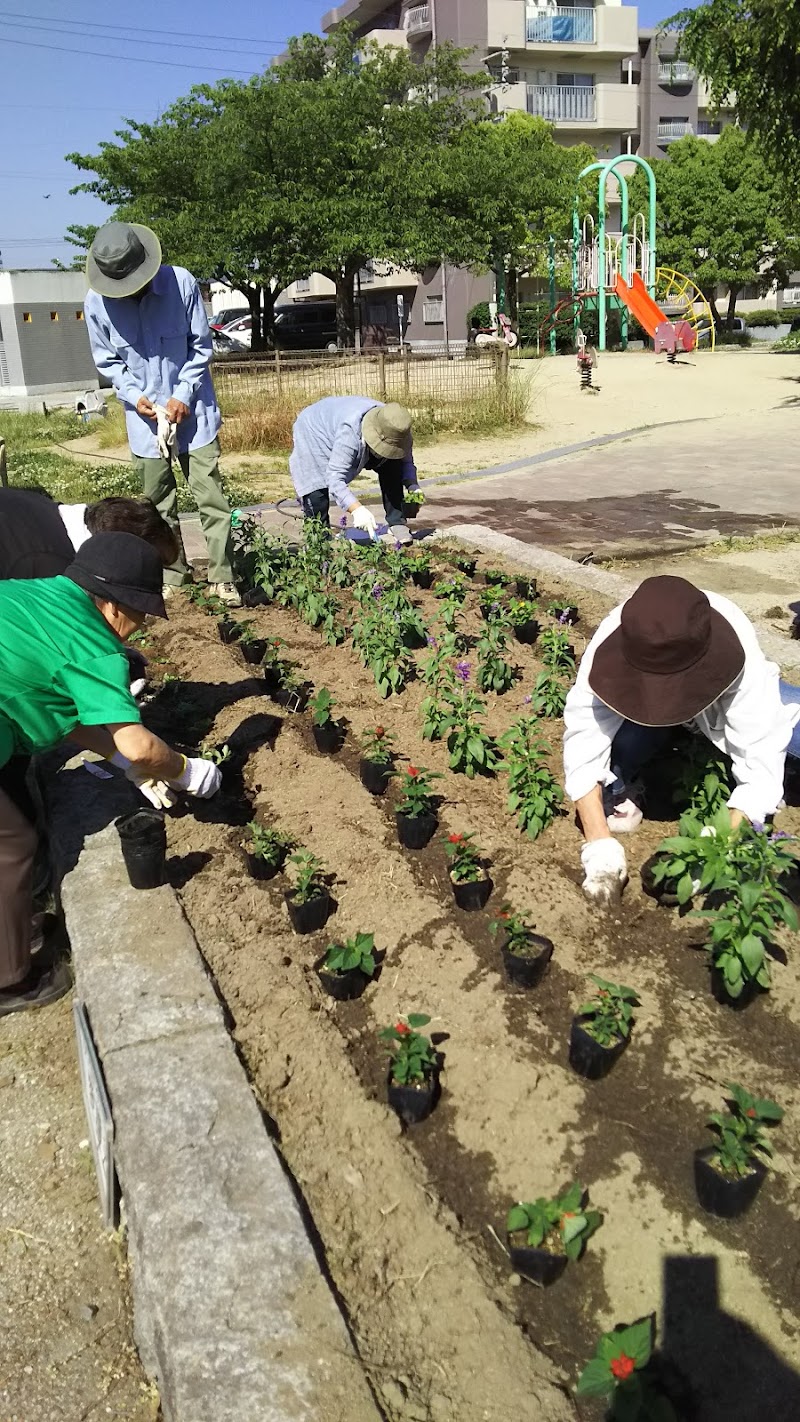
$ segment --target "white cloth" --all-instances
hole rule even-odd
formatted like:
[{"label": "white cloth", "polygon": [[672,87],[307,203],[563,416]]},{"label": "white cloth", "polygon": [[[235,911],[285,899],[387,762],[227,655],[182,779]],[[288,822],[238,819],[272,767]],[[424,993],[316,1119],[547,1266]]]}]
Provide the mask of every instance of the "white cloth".
[{"label": "white cloth", "polygon": [[[707,593],[711,606],[731,624],[745,651],[745,664],[738,681],[691,723],[719,750],[731,758],[735,788],[728,801],[729,808],[741,811],[749,820],[759,822],[776,811],[782,798],[785,756],[794,726],[800,717],[800,705],[785,705],[780,698],[778,666],[764,656],[749,618],[731,601],[713,592]],[[603,620],[583,656],[576,681],[569,693],[564,712],[565,727],[563,747],[566,793],[574,802],[590,792],[596,784],[607,785],[614,781],[610,766],[612,740],[625,719],[607,707],[590,689],[589,676],[596,650],[621,623],[621,604]]]},{"label": "white cloth", "polygon": [[91,535],[85,523],[85,517],[87,505],[83,504],[58,504],[58,511],[71,542],[75,550],[79,549],[88,539]]},{"label": "white cloth", "polygon": [[170,459],[176,450],[177,432],[177,424],[172,422],[165,408],[158,404],[154,404],[157,418],[157,430],[156,434],[159,453],[164,459]]}]

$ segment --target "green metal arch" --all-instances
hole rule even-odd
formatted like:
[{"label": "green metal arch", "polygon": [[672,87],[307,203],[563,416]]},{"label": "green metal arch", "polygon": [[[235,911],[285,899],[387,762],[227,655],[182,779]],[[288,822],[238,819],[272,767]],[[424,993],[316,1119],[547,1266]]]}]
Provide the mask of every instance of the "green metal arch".
[{"label": "green metal arch", "polygon": [[[606,192],[609,177],[613,174],[620,185],[622,198],[621,226],[622,230],[622,277],[627,280],[627,267],[629,204],[627,180],[617,169],[620,164],[632,163],[644,171],[648,182],[648,236],[649,254],[646,286],[651,296],[655,296],[656,250],[656,181],[651,165],[639,155],[623,154],[604,161],[598,160],[583,169],[578,178],[578,183],[592,172],[598,172],[598,343],[600,350],[606,349],[607,311],[607,296],[604,282],[606,243]],[[578,266],[578,249],[580,241],[579,191],[576,187],[573,215],[573,291],[577,292]],[[623,338],[627,336],[627,320],[623,319]]]}]

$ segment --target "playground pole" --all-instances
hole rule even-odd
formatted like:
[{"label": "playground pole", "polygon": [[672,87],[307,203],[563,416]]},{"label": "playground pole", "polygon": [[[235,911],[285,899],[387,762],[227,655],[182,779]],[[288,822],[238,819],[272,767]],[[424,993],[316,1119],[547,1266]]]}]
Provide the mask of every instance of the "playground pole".
[{"label": "playground pole", "polygon": [[[548,244],[549,295],[551,312],[555,311],[556,301],[556,273],[555,250],[555,239],[551,234]],[[551,355],[555,356],[557,348],[555,325],[552,325],[549,338],[550,350]]]},{"label": "playground pole", "polygon": [[650,297],[655,298],[656,276],[656,181],[652,166],[644,159],[634,154],[623,154],[609,160],[606,166],[609,174],[613,171],[619,182],[622,175],[616,173],[617,164],[631,163],[642,169],[646,174],[648,185],[648,268],[646,276],[646,283]]}]

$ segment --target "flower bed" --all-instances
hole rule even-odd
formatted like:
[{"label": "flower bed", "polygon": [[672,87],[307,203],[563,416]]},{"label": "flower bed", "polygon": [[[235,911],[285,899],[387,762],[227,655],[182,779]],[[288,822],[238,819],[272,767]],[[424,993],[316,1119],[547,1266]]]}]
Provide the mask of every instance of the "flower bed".
[{"label": "flower bed", "polygon": [[[146,652],[188,680],[170,683],[147,713],[156,728],[174,725],[187,744],[229,744],[233,765],[224,796],[168,820],[171,871],[199,943],[231,1012],[237,1041],[321,1236],[328,1263],[389,1418],[474,1419],[531,1415],[531,1397],[552,1364],[572,1386],[604,1328],[664,1307],[660,1276],[664,1255],[714,1254],[721,1262],[727,1305],[797,1364],[794,1225],[782,1176],[798,1159],[796,1066],[800,1041],[800,995],[795,962],[775,966],[771,993],[735,1015],[710,996],[701,924],[655,904],[641,889],[636,871],[676,823],[675,810],[650,803],[652,818],[627,842],[632,878],[616,917],[593,912],[580,893],[579,833],[557,804],[532,839],[509,808],[509,776],[453,771],[453,746],[421,736],[432,687],[419,673],[439,650],[448,618],[465,642],[454,659],[471,665],[464,688],[473,695],[477,640],[486,634],[478,602],[484,564],[461,591],[435,592],[452,578],[441,551],[433,549],[434,586],[409,590],[425,631],[436,630],[438,647],[410,648],[402,688],[383,697],[374,666],[363,666],[351,644],[327,643],[324,607],[317,628],[275,603],[246,610],[255,635],[281,640],[298,682],[329,690],[344,735],[335,755],[318,753],[310,713],[290,714],[266,694],[263,673],[218,640],[211,620],[187,604],[172,602],[169,625],[150,632]],[[692,1159],[729,1080],[740,1083],[784,1106],[774,1170],[737,1232],[698,1208]],[[578,1178],[604,1220],[582,1257],[546,1293],[513,1279],[505,1250],[507,1213],[516,1202],[556,1198]],[[321,931],[297,937],[283,905],[291,876],[251,880],[241,853],[251,819],[283,830],[333,874],[334,913]],[[585,1081],[568,1066],[570,1022],[591,994],[588,974],[632,988],[638,1000],[630,1042],[606,1078]],[[442,1061],[439,1098],[427,1119],[404,1127],[386,1102],[389,1058],[379,1031],[420,1013]],[[522,672],[508,692],[478,691],[481,730],[498,748],[531,707],[525,700],[552,670],[540,646],[508,639],[505,658]],[[508,904],[555,947],[538,985],[528,991],[506,981],[500,942],[489,925]],[[330,944],[344,944],[360,933],[373,933],[379,969],[359,997],[338,1002],[324,994],[315,966]],[[398,842],[394,814],[409,765],[433,771],[439,827],[424,850],[406,850]],[[487,907],[466,913],[456,905],[443,839],[471,833],[493,887]],[[372,796],[359,779],[364,740],[378,725],[391,735],[396,775],[383,795]],[[578,654],[604,607],[573,589],[549,586],[537,595],[543,627],[558,626],[545,610],[558,596],[580,607],[580,622],[567,630]],[[536,763],[560,778],[559,721],[536,724],[552,750]],[[704,1400],[708,1422],[733,1415],[723,1387]],[[553,1394],[534,1415],[567,1419]],[[352,596],[346,587],[335,593],[346,613]]]}]

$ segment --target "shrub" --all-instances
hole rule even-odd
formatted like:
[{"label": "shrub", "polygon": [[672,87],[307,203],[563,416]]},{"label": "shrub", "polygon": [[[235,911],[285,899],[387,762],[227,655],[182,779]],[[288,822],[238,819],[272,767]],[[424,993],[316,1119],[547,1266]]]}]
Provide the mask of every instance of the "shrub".
[{"label": "shrub", "polygon": [[746,322],[749,327],[777,327],[782,324],[785,319],[783,315],[774,310],[766,309],[760,309],[752,312],[743,312],[741,313]]}]

